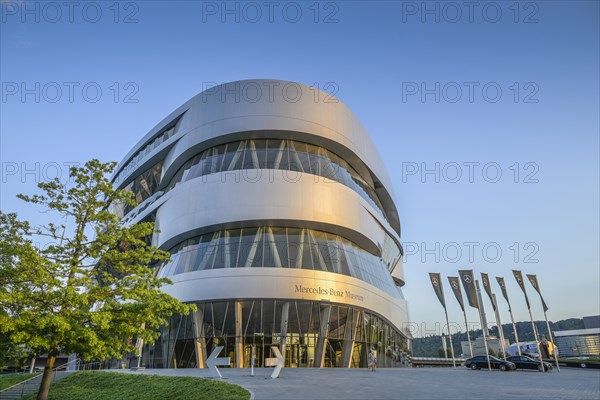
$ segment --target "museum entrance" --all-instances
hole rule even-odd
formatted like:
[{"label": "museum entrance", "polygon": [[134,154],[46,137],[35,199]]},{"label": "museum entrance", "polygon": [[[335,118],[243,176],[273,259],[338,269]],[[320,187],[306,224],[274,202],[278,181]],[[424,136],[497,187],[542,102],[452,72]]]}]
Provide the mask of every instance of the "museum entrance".
[{"label": "museum entrance", "polygon": [[172,317],[154,345],[146,345],[142,354],[142,365],[147,367],[190,368],[206,367],[206,359],[217,346],[224,346],[218,357],[230,357],[230,367],[247,368],[251,366],[252,354],[254,350],[254,368],[265,368],[265,359],[274,357],[271,347],[276,345],[282,352],[286,368],[307,368],[366,367],[368,349],[376,349],[380,367],[399,367],[401,356],[407,353],[407,340],[404,336],[375,314],[359,309],[341,305],[311,301],[275,300],[238,300],[230,301],[198,303],[198,310],[190,315]]}]

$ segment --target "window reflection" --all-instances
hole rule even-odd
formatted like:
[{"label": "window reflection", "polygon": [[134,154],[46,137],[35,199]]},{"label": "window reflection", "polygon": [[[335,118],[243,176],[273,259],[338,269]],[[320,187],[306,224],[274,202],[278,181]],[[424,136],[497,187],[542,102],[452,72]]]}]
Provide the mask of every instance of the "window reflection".
[{"label": "window reflection", "polygon": [[125,165],[121,170],[114,180],[114,182],[120,182],[125,176],[129,174],[131,169],[135,169],[137,165],[139,165],[141,160],[153,150],[172,137],[175,133],[175,126],[171,126],[170,128],[166,129],[161,133],[153,140],[137,152],[135,154]]},{"label": "window reflection", "polygon": [[162,169],[163,162],[161,161],[141,174],[124,188],[123,190],[131,192],[136,203],[136,205],[134,206],[122,204],[117,204],[111,205],[111,211],[118,216],[122,217],[158,191]]},{"label": "window reflection", "polygon": [[[395,297],[403,297],[394,283],[384,259],[371,254],[352,242],[338,235],[310,229],[278,227],[253,227],[212,232],[183,241],[171,249],[171,261],[162,265],[159,271],[159,277],[167,277],[187,272],[223,268],[252,268],[263,267],[308,269],[347,275],[364,281],[385,291]],[[398,246],[395,254],[388,255],[393,259],[400,258]]]},{"label": "window reflection", "polygon": [[169,184],[170,189],[178,183],[187,181],[201,176],[219,172],[262,168],[295,171],[299,173],[307,173],[323,177],[328,181],[341,183],[355,191],[377,210],[379,214],[386,218],[382,205],[374,189],[344,160],[337,155],[321,147],[297,141],[276,139],[256,139],[239,141],[221,145],[205,150],[186,162],[175,175]]},{"label": "window reflection", "polygon": [[[349,306],[302,300],[294,301],[267,299],[247,300],[203,302],[197,303],[200,329],[194,330],[194,314],[172,316],[156,342],[144,347],[142,365],[148,368],[197,368],[196,350],[204,348],[206,354],[201,355],[203,363],[216,346],[224,346],[223,353],[230,357],[232,367],[249,367],[253,351],[255,356],[254,367],[266,367],[265,358],[271,357],[271,346],[280,346],[285,338],[285,368],[308,368],[317,366],[318,351],[322,351],[323,362],[322,367],[339,367],[366,368],[369,349],[376,351],[379,367],[385,368],[407,366],[406,360],[409,350],[407,336],[370,311]],[[325,324],[329,326],[323,342],[325,348],[319,349],[320,327]],[[242,365],[235,365],[235,351],[242,351]],[[287,334],[282,334],[282,318],[287,319]],[[238,318],[241,323],[241,336],[236,332],[235,323]],[[349,360],[348,364],[343,362],[344,356]],[[236,338],[241,344],[236,347]],[[349,336],[347,330],[353,332]],[[351,346],[345,345],[347,340]],[[287,302],[287,308],[282,307]]]}]

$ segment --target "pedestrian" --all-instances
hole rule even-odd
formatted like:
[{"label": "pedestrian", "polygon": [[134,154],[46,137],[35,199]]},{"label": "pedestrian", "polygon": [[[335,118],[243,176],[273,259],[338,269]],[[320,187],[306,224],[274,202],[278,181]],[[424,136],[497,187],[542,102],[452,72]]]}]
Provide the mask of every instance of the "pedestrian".
[{"label": "pedestrian", "polygon": [[370,372],[376,372],[377,360],[377,359],[373,350],[374,349],[370,349],[368,356],[368,368]]}]

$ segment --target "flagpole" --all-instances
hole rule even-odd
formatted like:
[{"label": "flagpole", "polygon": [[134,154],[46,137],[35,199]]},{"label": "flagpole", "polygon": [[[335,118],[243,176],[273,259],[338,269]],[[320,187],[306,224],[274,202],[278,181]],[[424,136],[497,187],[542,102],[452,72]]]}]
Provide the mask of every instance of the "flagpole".
[{"label": "flagpole", "polygon": [[442,349],[444,354],[444,358],[447,359],[447,348],[446,337],[444,333],[442,332],[441,338],[442,340]]},{"label": "flagpole", "polygon": [[515,335],[515,339],[519,356],[521,356],[522,355],[517,331],[516,326],[513,315],[511,307],[509,302],[509,312],[511,319],[512,324],[514,333]]},{"label": "flagpole", "polygon": [[470,356],[473,357],[473,351],[472,346],[467,319],[466,313],[460,290],[460,277],[448,277],[451,286],[455,296],[463,312],[468,342],[469,344]]},{"label": "flagpole", "polygon": [[518,335],[511,305],[509,300],[505,282],[503,277],[496,277],[497,282],[500,286],[502,293],[507,303],[512,325],[515,338],[515,343],[516,341],[518,355],[520,356],[522,355]]},{"label": "flagpole", "polygon": [[530,317],[531,322],[535,340],[538,351],[539,359],[542,367],[539,371],[543,373],[545,369],[544,366],[537,332],[532,314],[530,305],[525,287],[523,280],[521,271],[517,270],[512,270],[513,274],[523,292]]},{"label": "flagpole", "polygon": [[482,331],[484,340],[484,344],[488,366],[488,368],[491,372],[491,365],[489,357],[489,353],[487,341],[487,334],[486,336],[487,329],[487,325],[483,308],[483,303],[481,295],[481,291],[480,289],[478,280],[475,280],[476,289],[479,306],[478,308],[480,319],[482,326]]},{"label": "flagpole", "polygon": [[448,315],[446,307],[444,307],[447,324],[447,328],[450,344],[452,360],[453,364],[453,368],[456,368],[455,358],[453,346],[452,335],[451,335],[449,322]]},{"label": "flagpole", "polygon": [[472,359],[473,355],[473,350],[470,336],[468,323],[467,320],[466,312],[463,308],[463,313],[464,317],[466,330],[468,342],[469,344],[470,356]]},{"label": "flagpole", "polygon": [[506,354],[505,345],[504,341],[505,341],[501,322],[498,308],[495,294],[492,294],[494,305],[495,311],[495,315],[498,329],[501,342],[501,346],[503,354],[503,358],[506,362]]},{"label": "flagpole", "polygon": [[558,362],[558,357],[556,349],[554,342],[552,338],[552,334],[548,320],[546,311],[547,312],[548,308],[545,302],[541,293],[541,290],[537,281],[536,275],[529,275],[528,273],[527,277],[530,282],[539,295],[541,300],[546,324],[548,331],[549,339],[551,344],[553,348],[553,352],[558,372],[560,372],[560,368]]},{"label": "flagpole", "polygon": [[560,371],[560,369],[558,361],[557,349],[552,338],[552,332],[551,332],[547,316],[546,311],[544,311],[544,314],[547,327],[549,335],[550,342],[552,343],[553,348],[553,352],[556,364],[557,370],[559,373]]},{"label": "flagpole", "polygon": [[502,350],[502,356],[506,361],[506,353],[504,343],[504,336],[500,318],[499,311],[497,305],[496,295],[492,291],[491,283],[487,273],[481,273],[482,281],[486,292],[491,301],[492,305],[495,315],[498,332],[498,340],[500,344],[498,351]]},{"label": "flagpole", "polygon": [[[440,302],[444,309],[447,324],[447,328],[450,339],[451,352],[452,356],[453,363],[453,367],[456,368],[454,352],[452,341],[448,316],[447,310],[446,306],[443,292],[443,288],[441,280],[441,273],[429,273],[430,279],[433,286],[435,292]],[[444,341],[445,344],[445,338]]]},{"label": "flagpole", "polygon": [[534,321],[532,315],[530,307],[528,307],[528,309],[529,313],[535,340],[538,351],[539,360],[540,360],[542,367],[541,372],[544,372],[544,364],[541,352],[540,345],[537,332]]}]

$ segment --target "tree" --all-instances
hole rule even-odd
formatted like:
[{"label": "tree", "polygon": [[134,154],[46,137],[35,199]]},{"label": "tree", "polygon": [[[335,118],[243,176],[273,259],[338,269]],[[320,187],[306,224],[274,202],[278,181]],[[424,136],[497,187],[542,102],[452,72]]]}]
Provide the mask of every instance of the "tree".
[{"label": "tree", "polygon": [[[8,335],[4,333],[0,333],[0,370],[6,367],[22,368],[28,364],[29,353],[25,347],[21,345],[17,345],[11,342]],[[0,314],[6,316],[6,312],[0,308]]]},{"label": "tree", "polygon": [[447,353],[445,356],[444,351],[442,347],[439,347],[438,350],[438,357],[442,358],[446,358],[447,357]]},{"label": "tree", "polygon": [[[71,167],[69,182],[62,182],[58,179],[38,184],[43,194],[31,196],[19,195],[24,201],[42,206],[65,222],[59,224],[51,223],[33,230],[27,222],[18,220],[17,215],[0,213],[0,307],[4,312],[0,314],[0,334],[5,335],[14,344],[24,345],[34,354],[48,353],[48,357],[37,399],[47,399],[53,367],[58,353],[74,353],[86,360],[119,357],[136,350],[132,339],[138,338],[152,344],[159,335],[159,328],[167,323],[170,316],[177,313],[188,314],[196,306],[183,304],[160,290],[161,286],[172,283],[167,279],[156,277],[152,266],[169,259],[169,253],[148,245],[155,226],[151,221],[125,227],[108,208],[113,203],[135,204],[130,193],[114,189],[107,176],[114,169],[115,163],[103,163],[93,159],[82,167]],[[43,249],[35,248],[30,238],[40,236],[51,242]]]},{"label": "tree", "polygon": [[[412,354],[417,357],[433,357],[437,355],[441,338],[440,334],[424,337],[416,337],[412,339]],[[529,321],[515,322],[521,344],[534,341],[534,336],[530,320]],[[560,320],[550,324],[554,327],[553,331],[576,329],[583,329],[584,326],[582,318],[570,318],[572,319]],[[455,354],[459,354],[460,350],[460,342],[467,341],[467,337],[466,332],[461,332],[457,334],[453,334],[453,341],[455,345]],[[515,339],[512,324],[503,324],[505,337],[511,343],[515,343]],[[546,329],[546,324],[544,320],[534,322],[539,332],[544,332]],[[472,339],[482,335],[482,329],[474,329],[469,331]]]}]

